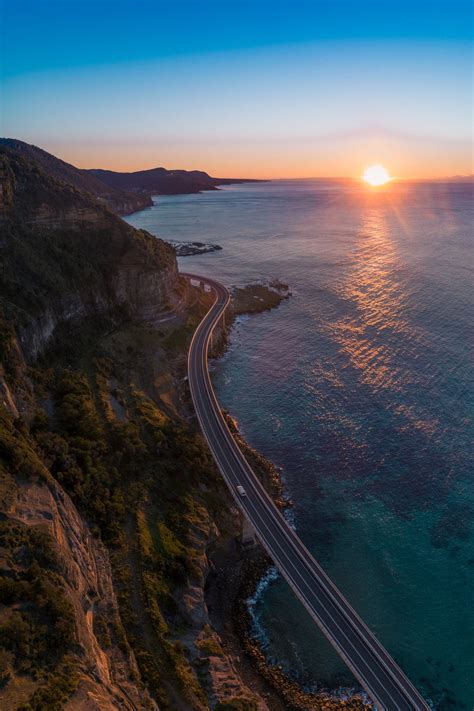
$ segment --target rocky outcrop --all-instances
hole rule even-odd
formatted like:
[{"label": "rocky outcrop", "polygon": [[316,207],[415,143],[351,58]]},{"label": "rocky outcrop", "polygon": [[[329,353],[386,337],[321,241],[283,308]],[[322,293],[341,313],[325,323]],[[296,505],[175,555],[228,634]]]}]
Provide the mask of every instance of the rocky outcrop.
[{"label": "rocky outcrop", "polygon": [[[253,708],[259,711],[270,711],[265,700],[250,690],[239,675],[233,657],[227,653],[217,632],[213,630],[205,598],[205,585],[210,573],[210,564],[208,552],[211,547],[219,546],[221,534],[205,509],[201,509],[199,522],[190,527],[188,536],[190,548],[196,553],[196,574],[184,591],[179,602],[181,613],[190,626],[190,631],[183,641],[191,658],[205,663],[207,669],[208,691],[211,707],[218,703],[224,704],[237,697],[242,703],[247,703],[249,708]],[[236,531],[240,530],[240,517],[235,509],[234,526]]]},{"label": "rocky outcrop", "polygon": [[266,283],[260,282],[250,284],[244,287],[234,287],[232,291],[231,311],[234,316],[260,313],[275,308],[283,301],[292,296],[288,285],[277,279],[274,279]]},{"label": "rocky outcrop", "polygon": [[178,257],[192,256],[202,254],[223,250],[220,245],[207,243],[188,241],[189,242],[175,241],[167,241],[174,249]]}]

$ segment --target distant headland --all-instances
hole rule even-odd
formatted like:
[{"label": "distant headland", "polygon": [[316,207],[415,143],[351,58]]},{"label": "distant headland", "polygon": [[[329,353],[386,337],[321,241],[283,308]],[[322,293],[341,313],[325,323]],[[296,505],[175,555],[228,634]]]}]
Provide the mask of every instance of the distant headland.
[{"label": "distant headland", "polygon": [[216,190],[223,185],[251,182],[264,182],[254,179],[230,178],[213,178],[203,171],[169,170],[162,167],[132,172],[118,172],[100,169],[80,169],[56,157],[40,148],[17,139],[7,138],[0,138],[0,145],[14,150],[29,159],[35,161],[42,166],[47,173],[62,181],[73,185],[78,189],[87,192],[103,202],[114,212],[120,215],[129,214],[153,205],[152,195],[196,194],[203,191]]}]

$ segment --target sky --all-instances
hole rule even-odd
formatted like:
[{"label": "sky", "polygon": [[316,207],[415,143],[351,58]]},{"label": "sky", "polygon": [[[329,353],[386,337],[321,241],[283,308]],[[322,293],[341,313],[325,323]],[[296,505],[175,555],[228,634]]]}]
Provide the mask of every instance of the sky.
[{"label": "sky", "polygon": [[217,177],[268,177],[359,176],[370,163],[383,163],[395,178],[436,177],[474,173],[472,144],[472,49],[473,7],[470,0],[103,0],[0,0],[0,134],[37,145],[78,166],[128,170],[156,167],[202,169]]}]

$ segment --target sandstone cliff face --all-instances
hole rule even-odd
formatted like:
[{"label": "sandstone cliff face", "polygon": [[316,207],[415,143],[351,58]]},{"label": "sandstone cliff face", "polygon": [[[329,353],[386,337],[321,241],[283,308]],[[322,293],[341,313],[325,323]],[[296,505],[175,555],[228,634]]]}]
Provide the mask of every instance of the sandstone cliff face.
[{"label": "sandstone cliff face", "polygon": [[[5,150],[0,152],[1,199],[0,204],[0,255],[2,271],[1,300],[9,319],[2,323],[2,347],[0,370],[0,405],[13,421],[30,421],[38,404],[35,400],[25,361],[33,363],[53,340],[58,328],[66,324],[80,326],[86,319],[105,315],[118,321],[123,319],[152,320],[174,311],[181,299],[174,251],[150,235],[134,230],[86,195],[50,179],[35,165]],[[107,550],[91,532],[67,494],[45,469],[44,476],[32,478],[20,468],[12,480],[0,463],[0,478],[8,493],[1,510],[6,524],[42,531],[53,544],[55,574],[60,576],[66,598],[73,611],[75,634],[74,658],[78,664],[79,685],[65,707],[69,709],[158,709],[157,705],[143,688],[135,659],[122,628]],[[15,709],[18,699],[9,697],[11,684],[0,692],[0,703]],[[95,630],[97,618],[101,621],[102,636],[107,642],[100,641]],[[36,687],[22,684],[28,693]]]},{"label": "sandstone cliff face", "polygon": [[[141,682],[137,662],[124,634],[114,587],[109,555],[101,541],[93,535],[70,498],[49,473],[40,460],[32,473],[31,462],[36,457],[33,449],[30,458],[23,455],[13,476],[0,457],[0,506],[2,526],[14,526],[40,533],[51,547],[49,563],[54,573],[48,573],[61,581],[59,589],[71,609],[74,629],[71,651],[74,662],[75,690],[63,707],[70,710],[102,711],[147,709],[158,711],[158,705],[151,698]],[[11,422],[19,422],[21,417],[29,418],[36,405],[33,390],[19,346],[13,338],[7,349],[6,368],[0,366],[0,408]],[[2,667],[3,682],[0,686],[0,708],[16,708],[42,685],[16,675],[7,659],[7,668]],[[8,557],[8,539],[2,531],[0,538],[0,581],[20,574],[25,551],[16,561],[18,568]],[[28,440],[19,435],[16,443],[9,443],[2,428],[0,436],[4,450],[11,448],[11,455],[29,448]],[[8,600],[1,590],[0,621],[8,620]],[[100,621],[100,638],[96,632]],[[32,575],[26,570],[27,579]]]},{"label": "sandstone cliff face", "polygon": [[[220,636],[212,628],[204,593],[206,581],[210,571],[208,552],[209,548],[220,544],[221,534],[206,510],[202,509],[199,522],[189,527],[188,538],[190,548],[195,552],[198,572],[183,591],[179,604],[183,617],[189,624],[190,629],[183,641],[192,660],[200,660],[205,659],[208,666],[209,699],[212,706],[217,703],[223,704],[238,697],[251,708],[261,711],[270,711],[266,701],[250,690],[242,681],[235,666],[234,659],[224,650]],[[234,525],[236,531],[240,530],[240,517],[236,509]]]},{"label": "sandstone cliff face", "polygon": [[135,193],[133,194],[128,192],[116,190],[112,194],[108,193],[103,194],[98,198],[104,201],[107,206],[114,212],[119,215],[128,215],[144,209],[153,205],[153,199],[148,195]]},{"label": "sandstone cliff face", "polygon": [[48,483],[38,481],[17,483],[13,501],[5,513],[11,521],[20,522],[29,527],[37,527],[49,533],[56,552],[59,571],[65,582],[67,596],[72,605],[74,613],[77,653],[79,660],[79,684],[77,690],[64,708],[68,709],[83,708],[100,711],[111,711],[115,709],[158,709],[156,705],[138,684],[139,674],[135,658],[128,646],[122,649],[115,645],[104,650],[94,631],[94,620],[99,613],[111,630],[120,625],[117,601],[113,587],[110,563],[107,552],[101,543],[93,537],[68,496],[53,480]]}]

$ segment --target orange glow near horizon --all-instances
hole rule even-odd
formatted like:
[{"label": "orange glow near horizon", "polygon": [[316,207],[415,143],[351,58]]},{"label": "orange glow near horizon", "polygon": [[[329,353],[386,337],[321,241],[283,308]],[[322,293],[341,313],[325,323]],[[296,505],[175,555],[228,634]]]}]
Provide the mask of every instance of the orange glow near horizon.
[{"label": "orange glow near horizon", "polygon": [[468,175],[472,173],[470,153],[461,142],[457,145],[438,143],[434,153],[428,141],[403,141],[393,138],[369,137],[359,138],[337,137],[308,145],[304,142],[290,141],[270,141],[266,142],[242,141],[194,140],[168,141],[145,139],[133,141],[106,140],[100,141],[46,141],[40,136],[27,140],[80,168],[98,168],[129,172],[162,166],[169,169],[203,170],[215,177],[275,179],[344,178],[361,179],[361,166],[367,165],[367,156],[377,155],[380,163],[390,166],[390,175],[402,180],[421,179],[436,179],[458,175]]},{"label": "orange glow near horizon", "polygon": [[388,172],[384,166],[380,164],[376,164],[370,166],[365,169],[363,176],[363,180],[371,186],[376,187],[384,185],[390,182],[392,179]]}]

